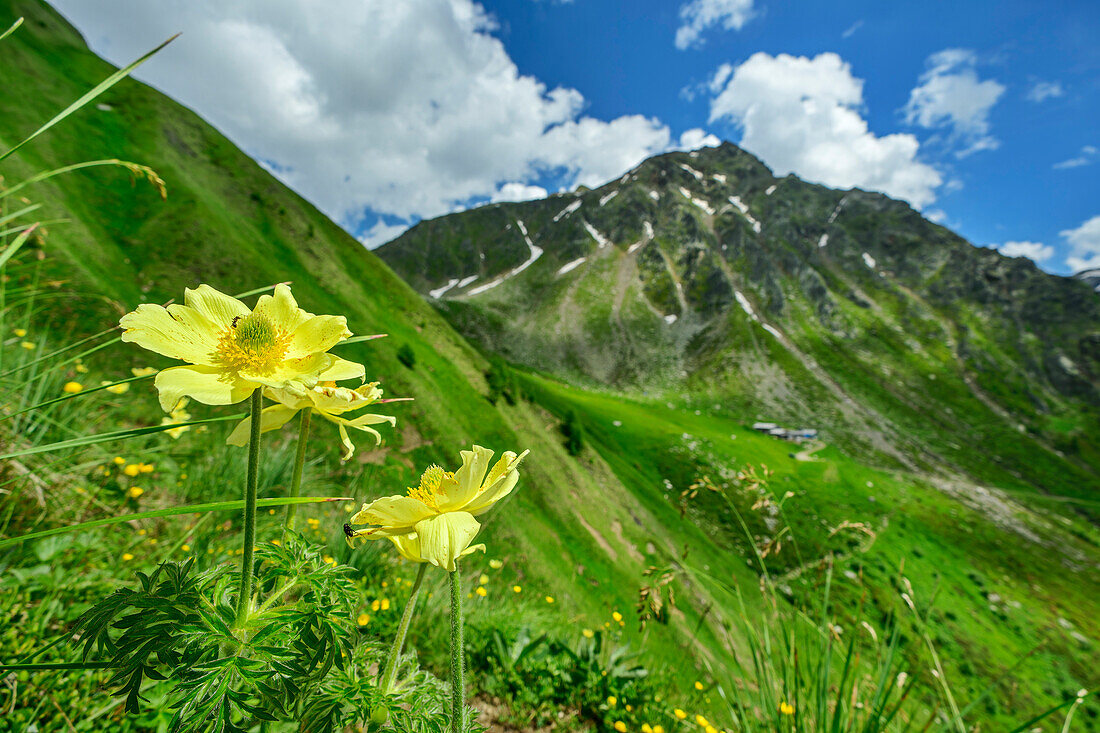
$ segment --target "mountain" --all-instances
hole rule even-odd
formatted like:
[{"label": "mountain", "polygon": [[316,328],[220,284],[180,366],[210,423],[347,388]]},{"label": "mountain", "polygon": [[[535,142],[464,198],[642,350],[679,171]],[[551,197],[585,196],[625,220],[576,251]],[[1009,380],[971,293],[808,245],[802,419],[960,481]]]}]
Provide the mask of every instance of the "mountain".
[{"label": "mountain", "polygon": [[[192,112],[138,81],[127,81],[0,164],[6,182],[67,163],[119,157],[152,166],[167,184],[167,198],[115,168],[85,169],[25,189],[47,219],[64,218],[28,256],[58,297],[45,300],[32,334],[62,344],[100,332],[140,302],[164,302],[202,281],[235,293],[290,279],[302,305],[318,313],[344,313],[356,334],[386,332],[390,338],[342,348],[393,396],[410,396],[383,445],[342,466],[334,447],[311,443],[306,493],[339,490],[364,499],[401,491],[431,462],[454,465],[456,452],[476,441],[498,450],[531,448],[519,490],[485,520],[484,541],[523,594],[494,585],[471,621],[549,619],[566,634],[611,623],[613,610],[630,616],[654,568],[675,570],[675,604],[666,623],[623,627],[622,636],[687,694],[702,677],[741,681],[730,654],[748,643],[734,636],[736,609],[705,580],[712,577],[751,591],[761,583],[749,540],[773,538],[778,522],[736,475],[764,463],[795,539],[768,560],[797,605],[820,598],[819,568],[836,565],[830,592],[849,639],[862,632],[855,619],[898,620],[909,640],[930,629],[955,691],[992,730],[1006,730],[1091,683],[1100,624],[1092,573],[1100,566],[1100,539],[1080,497],[1096,497],[1096,465],[1094,296],[1084,283],[1055,281],[1026,264],[975,249],[898,203],[874,194],[837,192],[772,174],[734,146],[654,158],[609,186],[522,204],[501,204],[422,223],[375,256]],[[113,71],[60,15],[38,1],[0,0],[0,26],[26,15],[25,27],[0,43],[0,149],[14,143]],[[216,481],[226,473],[222,453],[201,454],[196,431],[158,445],[158,465],[176,462]],[[103,405],[104,423],[157,424],[161,418],[151,387],[136,387]],[[85,358],[95,377],[120,378],[151,356],[117,344]],[[750,427],[758,419],[820,429],[825,442],[811,455]],[[936,612],[918,629],[898,589],[902,579],[921,602],[936,597]],[[184,503],[175,483],[149,477],[147,495]],[[563,422],[583,428],[575,456],[563,446]],[[82,561],[58,552],[53,569],[78,575]],[[914,657],[908,670],[934,687],[926,660]],[[347,559],[339,528],[333,526],[328,552]],[[51,602],[51,622],[61,629],[71,608]],[[54,511],[74,494],[46,492]],[[411,368],[397,357],[403,345],[416,355]],[[286,452],[289,434],[271,440]],[[74,435],[101,429],[77,424]]]},{"label": "mountain", "polygon": [[1085,270],[1084,270],[1075,274],[1074,277],[1083,281],[1090,286],[1097,292],[1100,292],[1100,268],[1094,268]]},{"label": "mountain", "polygon": [[959,470],[994,482],[1075,496],[1096,495],[1100,470],[1097,418],[1100,410],[1100,302],[1085,283],[1044,273],[1027,260],[976,247],[902,203],[875,192],[834,190],[789,176],[777,178],[754,156],[728,142],[717,147],[655,156],[606,185],[522,203],[497,203],[420,223],[376,252],[441,311],[458,330],[486,350],[524,366],[581,384],[637,394],[690,393],[704,403],[718,402],[749,416],[816,426],[851,451],[873,454],[884,464],[926,471]]}]

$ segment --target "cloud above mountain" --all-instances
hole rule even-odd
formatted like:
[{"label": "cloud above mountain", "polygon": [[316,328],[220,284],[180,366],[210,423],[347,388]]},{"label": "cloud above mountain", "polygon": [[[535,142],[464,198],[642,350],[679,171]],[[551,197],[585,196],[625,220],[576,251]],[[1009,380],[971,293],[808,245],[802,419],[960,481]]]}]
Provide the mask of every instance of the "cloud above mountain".
[{"label": "cloud above mountain", "polygon": [[996,149],[1000,143],[991,133],[990,112],[1005,91],[1005,86],[992,79],[980,80],[977,71],[977,56],[973,51],[962,49],[945,49],[930,56],[926,62],[926,68],[903,110],[907,123],[924,128],[945,130],[957,157],[964,157],[979,151]]},{"label": "cloud above mountain", "polygon": [[406,219],[443,214],[471,200],[505,196],[505,184],[532,181],[549,172],[567,185],[599,183],[676,144],[667,126],[655,118],[633,114],[605,120],[584,115],[586,100],[576,89],[549,86],[519,70],[494,32],[494,20],[471,0],[332,0],[323,4],[230,0],[215,5],[114,0],[93,4],[60,0],[58,7],[85,32],[92,47],[117,63],[124,63],[178,30],[184,35],[142,69],[141,77],[200,113],[290,185],[345,225],[373,224],[376,233],[391,230],[396,225],[375,223],[377,213]]},{"label": "cloud above mountain", "polygon": [[1071,247],[1071,254],[1066,261],[1069,266],[1074,272],[1089,269],[1100,268],[1100,215],[1092,217],[1076,228],[1061,231],[1060,234]]},{"label": "cloud above mountain", "polygon": [[874,135],[860,111],[864,104],[862,80],[853,76],[849,64],[835,53],[823,53],[813,58],[783,54],[776,56],[758,52],[738,66],[723,64],[711,78],[710,122],[729,121],[742,129],[741,145],[758,156],[780,176],[792,172],[805,179],[837,187],[859,187],[880,191],[922,208],[935,200],[935,190],[943,182],[938,170],[918,159],[919,142],[910,134]]},{"label": "cloud above mountain", "polygon": [[679,13],[681,24],[676,31],[675,44],[678,49],[682,50],[703,45],[702,33],[717,25],[727,30],[740,30],[756,13],[753,0],[693,0],[681,6]]}]

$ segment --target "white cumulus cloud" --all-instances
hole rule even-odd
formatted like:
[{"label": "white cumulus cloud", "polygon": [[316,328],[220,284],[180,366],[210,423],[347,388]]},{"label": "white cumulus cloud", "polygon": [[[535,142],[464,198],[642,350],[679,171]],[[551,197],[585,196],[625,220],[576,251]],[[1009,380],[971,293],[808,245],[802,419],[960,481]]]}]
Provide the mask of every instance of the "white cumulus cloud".
[{"label": "white cumulus cloud", "polygon": [[371,249],[378,247],[390,241],[406,231],[409,227],[403,224],[388,225],[384,221],[380,220],[360,235],[358,239],[362,244]]},{"label": "white cumulus cloud", "polygon": [[912,134],[874,135],[859,112],[863,104],[862,80],[853,77],[849,64],[834,53],[824,53],[812,58],[786,55],[772,56],[760,51],[735,68],[727,64],[717,70],[712,80],[711,122],[727,118],[743,128],[742,146],[763,159],[779,176],[792,172],[805,179],[836,187],[863,187],[909,201],[920,209],[935,200],[935,190],[943,182],[940,174],[932,167],[918,160],[919,143]]},{"label": "white cumulus cloud", "polygon": [[[145,0],[56,0],[55,4],[82,30],[94,49],[116,63],[126,63],[178,30],[184,35],[144,66],[139,76],[198,112],[257,159],[268,161],[276,175],[346,226],[375,221],[366,211],[407,220],[453,211],[472,199],[494,197],[510,182],[532,181],[547,171],[565,175],[565,185],[598,183],[618,175],[650,155],[669,149],[673,142],[668,127],[652,117],[628,116],[605,121],[584,115],[585,99],[574,88],[549,88],[536,77],[521,74],[498,37],[493,20],[474,0],[331,0],[321,4],[283,0],[225,0],[219,3],[152,3]],[[372,242],[396,225],[383,225],[367,233]]]},{"label": "white cumulus cloud", "polygon": [[544,198],[548,195],[548,191],[544,188],[536,185],[530,185],[519,182],[510,182],[500,186],[496,192],[492,195],[490,200],[493,202],[518,202]]},{"label": "white cumulus cloud", "polygon": [[903,109],[907,123],[929,129],[944,129],[950,131],[951,141],[959,148],[956,155],[962,157],[983,150],[991,150],[999,147],[999,141],[990,134],[990,111],[1005,91],[1005,87],[994,79],[979,80],[976,68],[977,58],[973,51],[962,49],[946,49],[930,56],[926,63],[927,69],[920,78],[920,84],[911,91],[909,101]]},{"label": "white cumulus cloud", "polygon": [[1060,82],[1056,81],[1052,82],[1036,80],[1027,91],[1026,98],[1030,101],[1037,103],[1041,103],[1050,98],[1057,98],[1064,95],[1065,91]]},{"label": "white cumulus cloud", "polygon": [[676,33],[675,44],[678,49],[683,50],[704,44],[701,37],[704,31],[714,26],[720,26],[727,30],[740,30],[755,14],[752,0],[693,0],[681,7],[679,12],[681,23]]},{"label": "white cumulus cloud", "polygon": [[1086,145],[1081,148],[1080,153],[1076,156],[1053,164],[1052,168],[1059,170],[1069,169],[1086,166],[1090,165],[1095,162],[1099,151],[1095,146],[1090,145]]},{"label": "white cumulus cloud", "polygon": [[700,128],[694,128],[684,131],[681,135],[679,139],[678,149],[688,151],[697,150],[704,147],[716,147],[721,144],[721,140],[716,136],[707,132]]},{"label": "white cumulus cloud", "polygon": [[1076,228],[1061,231],[1060,235],[1065,238],[1071,248],[1071,254],[1066,260],[1067,265],[1075,272],[1094,268],[1100,268],[1100,215],[1092,217]]},{"label": "white cumulus cloud", "polygon": [[1011,257],[1026,257],[1036,262],[1042,262],[1050,259],[1054,254],[1054,247],[1037,242],[1023,241],[1009,241],[999,245],[995,245],[996,249],[1006,256]]}]

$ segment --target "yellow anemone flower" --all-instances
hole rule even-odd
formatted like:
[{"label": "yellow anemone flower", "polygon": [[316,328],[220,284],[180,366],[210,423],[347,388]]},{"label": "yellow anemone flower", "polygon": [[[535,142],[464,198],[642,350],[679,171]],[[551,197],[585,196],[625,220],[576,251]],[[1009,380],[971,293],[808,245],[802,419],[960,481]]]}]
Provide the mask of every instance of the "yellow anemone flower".
[{"label": "yellow anemone flower", "polygon": [[469,451],[462,451],[462,467],[454,474],[434,465],[423,472],[418,488],[409,488],[407,494],[384,497],[363,506],[362,510],[351,518],[351,524],[377,525],[353,532],[349,525],[344,528],[350,545],[355,537],[374,539],[388,537],[402,556],[413,562],[428,562],[451,572],[456,571],[455,561],[477,550],[484,550],[484,545],[470,546],[482,525],[474,518],[485,512],[514,489],[519,477],[518,466],[528,452],[519,455],[507,450],[490,471],[489,464],[495,452],[476,445]]},{"label": "yellow anemone flower", "polygon": [[314,315],[299,308],[287,286],[279,284],[273,295],[263,294],[252,311],[241,301],[205,285],[185,290],[184,305],[175,304],[164,307],[146,303],[121,318],[122,341],[131,342],[163,355],[190,363],[161,370],[154,379],[164,411],[172,410],[185,395],[205,404],[231,404],[243,400],[259,387],[304,391],[317,383],[323,371],[328,379],[349,379],[363,376],[364,368],[326,353],[331,347],[351,336],[343,316]]},{"label": "yellow anemone flower", "polygon": [[[337,425],[343,450],[342,460],[349,460],[354,453],[354,446],[348,434],[348,427],[374,435],[377,444],[381,444],[381,435],[369,425],[388,423],[393,427],[397,417],[377,414],[363,414],[350,420],[341,416],[345,413],[355,411],[381,401],[382,389],[375,383],[368,383],[356,389],[337,387],[334,381],[327,381],[301,393],[293,390],[265,388],[264,395],[278,403],[263,410],[261,414],[261,432],[279,429],[289,421],[302,409],[309,409]],[[246,417],[227,438],[227,444],[243,447],[247,445],[249,439],[251,419]]]}]

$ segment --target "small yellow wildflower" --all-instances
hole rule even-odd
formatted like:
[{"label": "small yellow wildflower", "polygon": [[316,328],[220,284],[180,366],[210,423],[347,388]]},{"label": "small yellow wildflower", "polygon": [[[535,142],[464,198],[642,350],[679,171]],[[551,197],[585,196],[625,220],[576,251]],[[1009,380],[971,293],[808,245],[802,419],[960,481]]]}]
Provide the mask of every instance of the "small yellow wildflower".
[{"label": "small yellow wildflower", "polygon": [[101,381],[100,387],[101,386],[105,387],[106,391],[119,395],[124,394],[131,388],[129,383],[114,384],[109,381]]},{"label": "small yellow wildflower", "polygon": [[139,368],[131,368],[131,372],[134,377],[143,377],[155,374],[158,370],[152,367],[143,367]]},{"label": "small yellow wildflower", "polygon": [[594,635],[594,630],[586,628],[582,630],[582,635],[586,638],[592,639]]},{"label": "small yellow wildflower", "polygon": [[184,552],[189,552],[191,549],[190,545],[186,544],[181,545],[181,550]]},{"label": "small yellow wildflower", "polygon": [[653,728],[647,723],[643,723],[641,727],[642,733],[653,733]]},{"label": "small yellow wildflower", "polygon": [[522,589],[523,588],[519,585],[514,585],[512,588],[513,592],[517,594],[521,593]]},{"label": "small yellow wildflower", "polygon": [[694,686],[696,690],[703,691],[704,687],[703,683],[699,681],[695,681]]},{"label": "small yellow wildflower", "polygon": [[487,589],[483,586],[478,586],[475,591],[478,596],[483,597],[487,597]]},{"label": "small yellow wildflower", "polygon": [[144,536],[147,534],[147,530],[143,528],[142,528],[137,531],[138,536]]},{"label": "small yellow wildflower", "polygon": [[696,714],[695,719],[696,723],[701,726],[705,728],[710,725],[706,718],[700,714]]},{"label": "small yellow wildflower", "polygon": [[621,721],[615,721],[613,728],[620,733],[624,733],[627,729],[626,725]]},{"label": "small yellow wildflower", "polygon": [[544,597],[547,604],[552,604],[556,601],[555,600],[553,596],[548,595]]},{"label": "small yellow wildflower", "polygon": [[312,528],[318,528],[320,523],[318,519],[310,517],[312,518],[307,518],[307,524]]},{"label": "small yellow wildflower", "polygon": [[122,554],[121,559],[126,562],[130,561],[134,559],[134,555],[131,555],[133,554],[127,552]]},{"label": "small yellow wildflower", "polygon": [[677,708],[673,710],[674,716],[678,719],[683,720],[687,718],[688,714],[681,709]]},{"label": "small yellow wildflower", "polygon": [[497,559],[489,559],[489,564],[492,569],[501,569],[503,566],[503,562]]},{"label": "small yellow wildflower", "polygon": [[607,702],[608,706],[613,707],[617,706],[617,700],[616,696],[612,695],[607,697]]},{"label": "small yellow wildflower", "polygon": [[380,601],[376,599],[371,603],[371,610],[374,612],[378,612],[380,609]]},{"label": "small yellow wildflower", "polygon": [[623,621],[623,617],[621,613],[617,611],[612,612],[612,617],[615,622],[622,623]]},{"label": "small yellow wildflower", "polygon": [[132,477],[136,477],[140,472],[140,464],[127,464],[121,471],[126,475]]},{"label": "small yellow wildflower", "polygon": [[632,712],[633,710],[633,706],[629,704],[628,704],[624,706],[626,711],[628,712]]},{"label": "small yellow wildflower", "polygon": [[365,613],[361,613],[357,618],[357,624],[360,626],[364,626],[368,625],[371,619],[370,615]]},{"label": "small yellow wildflower", "polygon": [[269,509],[268,512],[270,516],[271,514],[273,517],[276,513],[275,509]]},{"label": "small yellow wildflower", "polygon": [[381,610],[384,611],[388,610],[390,607],[390,601],[385,598],[381,600],[380,607]]},{"label": "small yellow wildflower", "polygon": [[20,328],[16,328],[13,332],[16,337],[21,338],[26,337],[27,333],[26,329]]},{"label": "small yellow wildflower", "polygon": [[88,367],[83,364],[79,362],[75,364],[74,368],[77,373],[84,374],[89,372]]},{"label": "small yellow wildflower", "polygon": [[153,464],[148,464],[142,463],[138,465],[139,473],[149,473],[154,472],[155,468]]},{"label": "small yellow wildflower", "polygon": [[19,345],[23,348],[29,351],[33,350],[37,347],[35,343],[24,341]]},{"label": "small yellow wildflower", "polygon": [[69,381],[63,385],[62,389],[64,393],[75,394],[81,392],[84,388],[82,384],[78,382],[74,381]]},{"label": "small yellow wildflower", "polygon": [[334,566],[338,564],[333,557],[326,555],[322,557],[322,561],[327,564]]},{"label": "small yellow wildflower", "polygon": [[144,489],[140,487],[135,486],[131,486],[127,491],[127,496],[132,499],[136,499],[144,493]]},{"label": "small yellow wildflower", "polygon": [[117,465],[123,465],[127,462],[126,461],[123,457],[119,456],[116,456],[113,460],[113,462]]},{"label": "small yellow wildflower", "polygon": [[795,710],[794,706],[785,701],[782,701],[779,706],[779,712],[784,715],[788,716],[793,715]]},{"label": "small yellow wildflower", "polygon": [[481,585],[485,585],[489,582],[489,578],[486,574],[481,574],[479,578],[479,584]]}]

